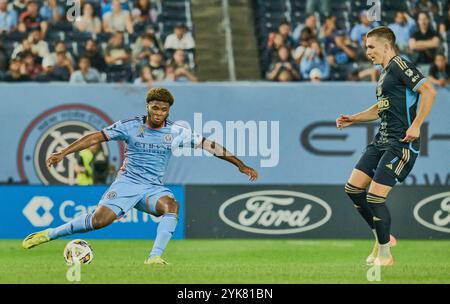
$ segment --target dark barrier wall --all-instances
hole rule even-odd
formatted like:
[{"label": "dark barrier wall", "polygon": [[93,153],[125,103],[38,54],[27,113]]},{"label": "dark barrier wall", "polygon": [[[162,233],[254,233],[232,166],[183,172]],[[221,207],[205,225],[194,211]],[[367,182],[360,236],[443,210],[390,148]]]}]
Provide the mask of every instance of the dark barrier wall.
[{"label": "dark barrier wall", "polygon": [[[171,120],[185,120],[196,132],[225,144],[230,151],[237,154],[251,166],[256,167],[261,174],[257,184],[343,184],[376,130],[375,124],[362,124],[343,130],[336,130],[335,121],[337,115],[362,111],[375,103],[375,85],[371,83],[276,84],[270,83],[203,83],[199,84],[165,84],[174,94],[175,102],[170,115]],[[72,155],[56,168],[48,169],[45,164],[45,157],[86,133],[103,128],[115,121],[145,114],[145,103],[146,87],[122,85],[18,84],[0,84],[0,134],[3,143],[0,147],[0,182],[12,177],[15,181],[27,179],[31,184],[74,184],[76,158]],[[439,89],[435,105],[422,129],[422,144],[421,153],[411,174],[405,182],[409,185],[450,184],[450,95],[447,89]],[[248,184],[248,180],[227,163],[207,156],[182,156],[173,158],[166,176],[166,182],[172,184]],[[121,147],[115,141],[104,145],[112,163],[119,169],[122,157]],[[238,143],[243,143],[244,151],[237,150]]]},{"label": "dark barrier wall", "polygon": [[[0,225],[0,238],[16,238],[20,239],[33,232],[57,226],[69,221],[79,214],[93,211],[107,188],[103,186],[90,186],[86,187],[72,186],[0,186],[0,205],[3,215]],[[86,237],[104,239],[155,239],[159,218],[133,209],[124,216],[111,225],[102,229],[90,232]],[[178,186],[169,186],[176,198],[180,203],[180,213],[178,225],[174,233],[173,239],[184,239],[184,187]]]},{"label": "dark barrier wall", "polygon": [[[273,186],[186,186],[186,238],[362,238],[371,237],[372,233],[344,192],[343,186]],[[392,233],[399,238],[410,239],[450,239],[450,192],[448,187],[397,187],[392,191],[387,202],[392,215]]]}]

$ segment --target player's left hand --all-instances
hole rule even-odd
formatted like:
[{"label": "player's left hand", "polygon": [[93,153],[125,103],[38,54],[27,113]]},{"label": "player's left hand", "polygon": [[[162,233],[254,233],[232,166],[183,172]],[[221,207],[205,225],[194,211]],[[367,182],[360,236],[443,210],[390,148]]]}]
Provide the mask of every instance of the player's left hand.
[{"label": "player's left hand", "polygon": [[406,134],[404,138],[399,141],[404,142],[411,142],[419,138],[420,134],[420,128],[419,128],[415,126],[411,125],[406,132]]},{"label": "player's left hand", "polygon": [[251,181],[255,181],[258,177],[258,173],[252,168],[245,166],[243,166],[239,168],[239,171],[249,176],[249,180]]}]

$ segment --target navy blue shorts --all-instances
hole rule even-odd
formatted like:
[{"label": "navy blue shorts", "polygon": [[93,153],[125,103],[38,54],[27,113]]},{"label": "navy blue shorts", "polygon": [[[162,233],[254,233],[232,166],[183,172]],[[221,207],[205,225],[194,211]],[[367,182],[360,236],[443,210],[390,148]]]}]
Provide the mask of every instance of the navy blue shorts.
[{"label": "navy blue shorts", "polygon": [[418,154],[407,148],[398,147],[392,146],[385,150],[381,150],[371,143],[366,148],[357,164],[356,164],[355,169],[361,170],[369,176],[376,182],[384,185],[393,186],[398,182],[402,182],[408,175],[411,171],[417,158]]}]

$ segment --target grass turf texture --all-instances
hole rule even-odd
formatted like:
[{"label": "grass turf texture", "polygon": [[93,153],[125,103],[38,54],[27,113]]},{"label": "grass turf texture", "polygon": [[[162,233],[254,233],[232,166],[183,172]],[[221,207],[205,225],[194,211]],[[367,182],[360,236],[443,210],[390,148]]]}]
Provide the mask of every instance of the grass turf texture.
[{"label": "grass turf texture", "polygon": [[[365,259],[371,250],[372,242],[360,240],[179,240],[170,242],[164,257],[171,265],[165,266],[151,266],[142,264],[152,245],[152,241],[128,240],[88,240],[94,251],[94,258],[91,264],[82,266],[81,271],[81,283],[373,283],[367,281],[366,273],[370,266],[365,266]],[[66,273],[68,269],[63,258],[63,249],[68,240],[57,240],[29,250],[21,249],[21,240],[0,240],[0,283],[69,283],[66,279]],[[392,250],[396,264],[390,268],[381,268],[381,283],[450,283],[450,241],[429,241],[399,240],[398,245]]]}]

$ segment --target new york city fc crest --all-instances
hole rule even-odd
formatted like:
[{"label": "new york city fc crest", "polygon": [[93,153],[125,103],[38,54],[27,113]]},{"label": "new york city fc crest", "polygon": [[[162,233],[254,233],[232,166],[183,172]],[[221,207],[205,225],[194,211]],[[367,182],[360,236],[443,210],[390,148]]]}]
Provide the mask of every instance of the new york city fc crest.
[{"label": "new york city fc crest", "polygon": [[[98,109],[89,105],[79,104],[67,104],[52,108],[38,115],[26,128],[21,137],[18,149],[18,170],[22,181],[27,181],[31,184],[62,184],[71,185],[76,184],[76,178],[75,167],[77,163],[76,157],[74,153],[67,156],[64,160],[54,167],[50,168],[46,166],[46,159],[53,153],[59,151],[64,147],[70,144],[85,134],[100,130],[113,123],[111,119],[104,113]],[[102,143],[102,148],[106,156],[108,157],[111,164],[118,168],[122,160],[122,145],[118,142],[113,142],[109,144]]]}]

